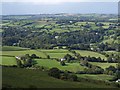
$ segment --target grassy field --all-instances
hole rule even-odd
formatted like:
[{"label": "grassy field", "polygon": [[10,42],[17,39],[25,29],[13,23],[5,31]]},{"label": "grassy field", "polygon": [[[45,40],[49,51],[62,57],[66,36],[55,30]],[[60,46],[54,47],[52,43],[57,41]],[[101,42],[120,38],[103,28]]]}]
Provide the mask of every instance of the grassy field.
[{"label": "grassy field", "polygon": [[91,64],[99,66],[104,69],[110,66],[111,64],[111,66],[115,66],[115,68],[117,63],[104,63],[94,62],[90,62]]},{"label": "grassy field", "polygon": [[116,54],[120,54],[120,52],[114,51],[104,51],[105,53],[110,54],[115,53]]},{"label": "grassy field", "polygon": [[27,54],[32,55],[30,54],[35,54],[40,57],[45,58],[46,58],[46,55],[44,53],[36,51],[37,50],[25,50],[23,51],[4,51],[3,50],[2,55],[6,55],[19,56]]},{"label": "grassy field", "polygon": [[101,57],[101,58],[106,60],[107,58],[103,55],[96,52],[89,51],[81,50],[74,50],[77,52],[82,56],[86,56],[95,57]]},{"label": "grassy field", "polygon": [[2,51],[17,51],[28,50],[28,48],[24,48],[15,46],[3,46],[2,49]]},{"label": "grassy field", "polygon": [[91,74],[77,74],[78,77],[86,78],[90,79],[101,80],[105,80],[103,81],[108,80],[110,80],[114,77],[110,75],[101,74],[97,75]]},{"label": "grassy field", "polygon": [[86,82],[88,81],[79,82],[65,81],[53,78],[48,76],[47,72],[45,72],[38,70],[31,70],[19,68],[17,68],[3,67],[3,68],[2,72],[3,70],[2,76],[3,74],[2,80],[3,78],[2,83],[2,85],[5,86],[10,86],[14,88],[31,88],[29,87],[38,88],[114,88],[114,86],[106,85],[101,83],[101,84]]},{"label": "grassy field", "polygon": [[50,56],[52,58],[59,58],[59,59],[64,57],[66,54],[69,54],[74,55],[72,53],[67,50],[61,49],[53,49],[49,50],[39,50],[44,53],[45,53],[45,54]]},{"label": "grassy field", "polygon": [[79,65],[81,64],[77,63],[66,63],[66,66],[61,66],[59,62],[55,60],[45,59],[34,59],[36,60],[38,65],[50,68],[55,67],[59,68],[61,70],[66,70],[74,72],[79,71],[84,69],[85,67]]},{"label": "grassy field", "polygon": [[17,63],[15,57],[10,57],[4,56],[0,56],[1,60],[0,58],[0,65],[17,65]]}]

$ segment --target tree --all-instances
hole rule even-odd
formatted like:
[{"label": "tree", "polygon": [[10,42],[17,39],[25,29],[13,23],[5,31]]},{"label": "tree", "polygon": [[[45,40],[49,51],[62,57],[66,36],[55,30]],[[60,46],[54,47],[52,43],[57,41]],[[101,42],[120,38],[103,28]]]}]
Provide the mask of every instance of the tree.
[{"label": "tree", "polygon": [[120,63],[118,63],[117,66],[116,77],[118,79],[120,79]]},{"label": "tree", "polygon": [[31,57],[32,58],[39,58],[36,54],[32,54]]},{"label": "tree", "polygon": [[47,59],[50,59],[50,57],[51,56],[47,55]]},{"label": "tree", "polygon": [[62,61],[59,63],[63,66],[65,66],[66,65],[64,61]]},{"label": "tree", "polygon": [[68,61],[66,62],[70,62],[71,59],[72,61],[73,57],[69,54],[67,54],[63,57]]},{"label": "tree", "polygon": [[60,78],[60,75],[61,71],[57,68],[51,68],[49,71],[48,75],[49,75],[56,78]]},{"label": "tree", "polygon": [[116,72],[116,68],[115,67],[110,65],[107,69],[106,67],[106,70],[111,71],[113,71],[114,74]]},{"label": "tree", "polygon": [[77,77],[78,79],[77,75],[73,74],[72,75],[68,75],[68,77],[67,78],[72,81],[77,81]]},{"label": "tree", "polygon": [[22,62],[21,64],[21,60],[17,60],[17,65],[19,68],[23,67]]},{"label": "tree", "polygon": [[81,60],[80,65],[84,66],[88,66],[88,61],[86,60]]}]

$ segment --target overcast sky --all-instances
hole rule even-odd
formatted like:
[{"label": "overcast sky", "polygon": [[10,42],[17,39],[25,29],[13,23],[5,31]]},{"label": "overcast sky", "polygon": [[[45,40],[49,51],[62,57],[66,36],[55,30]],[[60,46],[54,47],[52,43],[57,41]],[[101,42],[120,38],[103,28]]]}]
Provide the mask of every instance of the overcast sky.
[{"label": "overcast sky", "polygon": [[100,13],[113,14],[117,14],[118,12],[118,0],[2,0],[2,13],[0,13],[1,14],[6,15],[10,15],[27,14],[42,14],[46,13],[44,14],[51,13],[49,14],[60,13]]}]

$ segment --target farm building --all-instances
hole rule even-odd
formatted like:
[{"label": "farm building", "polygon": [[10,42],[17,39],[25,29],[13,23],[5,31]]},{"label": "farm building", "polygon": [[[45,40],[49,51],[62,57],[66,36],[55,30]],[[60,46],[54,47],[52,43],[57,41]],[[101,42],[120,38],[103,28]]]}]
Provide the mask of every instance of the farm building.
[{"label": "farm building", "polygon": [[119,79],[117,80],[116,81],[116,82],[120,82],[120,79]]},{"label": "farm building", "polygon": [[67,60],[65,58],[61,58],[60,61],[62,61]]}]

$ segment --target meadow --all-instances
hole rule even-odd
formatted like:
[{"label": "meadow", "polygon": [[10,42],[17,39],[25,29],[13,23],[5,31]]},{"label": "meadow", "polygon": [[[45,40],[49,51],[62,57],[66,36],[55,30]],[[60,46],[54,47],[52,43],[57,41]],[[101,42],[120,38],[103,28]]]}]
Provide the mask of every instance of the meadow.
[{"label": "meadow", "polygon": [[2,49],[2,51],[17,51],[28,50],[28,48],[24,48],[15,46],[3,46]]},{"label": "meadow", "polygon": [[106,63],[94,62],[90,62],[91,64],[99,66],[104,69],[110,66],[115,66],[115,68],[117,63]]},{"label": "meadow", "polygon": [[77,74],[78,77],[90,79],[99,80],[104,80],[105,81],[110,80],[114,77],[111,75],[99,74],[100,75],[90,74]]},{"label": "meadow", "polygon": [[46,67],[50,69],[50,68],[55,67],[59,68],[61,70],[67,70],[72,72],[76,72],[84,69],[85,67],[82,66],[78,63],[66,63],[66,65],[65,66],[61,66],[60,64],[61,63],[55,60],[45,59],[34,59],[37,61],[37,65]]},{"label": "meadow", "polygon": [[107,58],[103,55],[99,53],[91,51],[79,50],[74,50],[77,52],[82,56],[86,56],[95,57],[99,58],[97,57],[102,57],[100,58],[106,60]]},{"label": "meadow", "polygon": [[17,63],[15,57],[2,56],[0,56],[1,60],[0,58],[0,65],[6,65],[10,66],[13,65],[17,65]]},{"label": "meadow", "polygon": [[21,56],[27,54],[31,55],[34,54],[35,54],[40,57],[45,58],[46,58],[46,55],[44,53],[36,51],[37,50],[25,50],[21,51],[4,51],[3,50],[2,55],[6,55],[17,56]]},{"label": "meadow", "polygon": [[62,58],[67,54],[74,55],[72,53],[65,49],[50,49],[48,50],[42,49],[38,51],[45,53],[44,54],[48,55],[52,58],[56,58],[61,59]]}]

